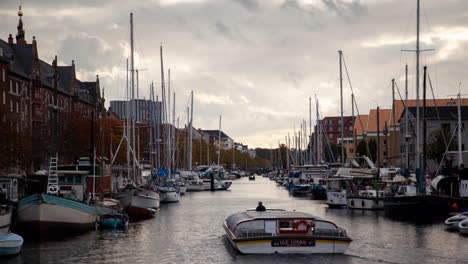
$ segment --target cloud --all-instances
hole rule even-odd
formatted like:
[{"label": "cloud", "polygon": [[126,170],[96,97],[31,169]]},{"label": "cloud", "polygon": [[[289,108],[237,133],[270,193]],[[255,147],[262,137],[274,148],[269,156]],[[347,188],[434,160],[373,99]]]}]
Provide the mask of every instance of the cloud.
[{"label": "cloud", "polygon": [[[126,72],[126,59],[129,55],[129,13],[133,11],[135,23],[135,67],[143,70],[139,73],[140,97],[149,97],[149,83],[154,82],[157,94],[161,94],[159,44],[163,42],[165,69],[171,68],[172,88],[177,94],[176,114],[183,117],[191,90],[195,93],[194,123],[198,128],[217,129],[219,113],[223,115],[223,130],[235,139],[252,147],[274,145],[303,120],[308,120],[308,98],[317,95],[323,116],[339,115],[339,85],[338,50],[343,50],[360,113],[365,113],[377,103],[389,107],[391,98],[390,79],[396,78],[399,88],[403,87],[404,64],[410,64],[410,76],[414,80],[414,53],[401,53],[402,48],[414,49],[414,1],[394,0],[160,0],[129,1],[125,0],[99,1],[90,0],[76,1],[42,0],[23,3],[25,34],[29,42],[36,36],[40,57],[49,63],[56,53],[60,62],[68,65],[75,60],[79,78],[85,81],[94,80],[96,74],[100,74],[100,82],[106,89],[106,101],[125,98]],[[421,61],[428,65],[436,96],[444,96],[456,93],[458,82],[468,83],[465,70],[468,59],[467,1],[424,1],[421,38],[424,48],[436,48],[434,52],[423,52]],[[18,5],[16,1],[0,1],[0,13],[2,17],[1,38],[6,41],[9,33],[16,33]],[[350,89],[345,76],[344,89],[345,114],[351,114]],[[414,81],[410,80],[409,95],[415,97]]]},{"label": "cloud", "polygon": [[233,0],[243,6],[246,10],[255,12],[258,11],[259,11],[260,7],[258,1],[256,0]]}]

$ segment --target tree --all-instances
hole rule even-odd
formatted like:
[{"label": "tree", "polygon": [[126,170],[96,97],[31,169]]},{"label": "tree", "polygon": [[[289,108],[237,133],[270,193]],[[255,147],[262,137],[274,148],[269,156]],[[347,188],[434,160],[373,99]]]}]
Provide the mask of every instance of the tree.
[{"label": "tree", "polygon": [[367,146],[365,141],[363,140],[361,140],[358,145],[357,150],[357,155],[360,156],[366,156],[368,155],[367,150]]},{"label": "tree", "polygon": [[[428,158],[434,161],[438,164],[442,161],[442,158],[447,149],[445,144],[444,135],[447,140],[447,135],[451,135],[449,128],[442,128],[432,132],[429,136],[427,147],[427,153],[426,153]],[[456,150],[457,143],[457,139],[453,137],[452,143],[451,141],[448,149],[449,151]]]},{"label": "tree", "polygon": [[376,140],[372,139],[370,139],[368,143],[370,154],[371,158],[373,162],[376,162],[377,158],[377,144]]}]

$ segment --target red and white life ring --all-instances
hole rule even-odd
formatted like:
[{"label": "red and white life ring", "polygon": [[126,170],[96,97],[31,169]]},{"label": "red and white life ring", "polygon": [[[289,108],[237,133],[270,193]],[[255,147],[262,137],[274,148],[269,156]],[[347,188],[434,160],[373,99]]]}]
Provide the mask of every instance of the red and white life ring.
[{"label": "red and white life ring", "polygon": [[126,187],[128,183],[126,178],[123,178],[121,182],[121,184],[122,188]]},{"label": "red and white life ring", "polygon": [[[305,219],[299,219],[294,222],[294,230],[296,230],[296,232],[300,232],[307,233],[311,227],[311,225],[309,221]],[[300,224],[304,224],[306,225],[306,229],[302,230],[302,229],[299,230],[298,228]]]}]

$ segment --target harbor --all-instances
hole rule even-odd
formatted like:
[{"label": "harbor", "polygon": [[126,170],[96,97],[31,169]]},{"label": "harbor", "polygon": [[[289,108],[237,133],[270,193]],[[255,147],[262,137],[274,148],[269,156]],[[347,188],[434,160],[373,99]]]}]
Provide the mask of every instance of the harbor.
[{"label": "harbor", "polygon": [[[113,263],[117,262],[150,263],[296,263],[310,263],[311,257],[318,263],[414,263],[414,259],[426,263],[464,263],[468,256],[465,247],[465,237],[456,232],[447,232],[442,222],[420,225],[411,223],[395,221],[385,217],[384,211],[372,211],[341,209],[329,209],[322,201],[312,200],[308,197],[294,197],[285,189],[269,179],[257,176],[255,181],[250,181],[245,177],[234,182],[230,190],[223,192],[189,192],[176,204],[164,204],[156,213],[155,218],[130,224],[127,233],[98,232],[93,231],[77,236],[51,241],[40,242],[34,241],[26,241],[21,254],[5,263],[39,263]],[[305,255],[244,255],[234,250],[227,240],[222,224],[229,214],[255,207],[260,200],[264,202],[265,207],[284,208],[306,212],[333,221],[346,229],[353,241],[345,254]]]},{"label": "harbor", "polygon": [[[137,8],[122,0],[121,10],[101,3],[89,9],[61,3],[55,16],[39,16],[38,10],[50,10],[32,3],[3,2],[6,26],[0,29],[0,168],[0,263],[15,263],[311,263],[369,263],[467,263],[468,219],[468,104],[463,71],[451,68],[467,39],[468,29],[444,27],[440,2],[428,0],[354,1],[287,1],[275,3],[247,0],[228,2],[207,0],[153,1],[135,4]],[[377,24],[375,15],[391,6],[391,2],[399,3],[398,9],[410,13],[402,38],[388,38],[403,27],[401,18],[385,21],[385,31],[376,35],[368,26]],[[336,23],[333,28],[353,30],[357,37],[348,44],[352,32],[322,38],[329,32],[321,21]],[[229,17],[229,23],[201,13],[222,13],[231,9],[246,16]],[[279,14],[289,29],[271,34]],[[53,23],[64,30],[55,36],[43,26]],[[79,15],[86,11],[95,15],[85,23]],[[324,16],[312,23],[310,15],[317,12]],[[459,11],[461,4],[454,1],[446,5]],[[323,42],[312,51],[304,46]],[[68,25],[77,18],[76,28]],[[152,16],[162,21],[149,22]],[[196,21],[186,22],[196,14]],[[436,26],[429,26],[433,16]]]}]

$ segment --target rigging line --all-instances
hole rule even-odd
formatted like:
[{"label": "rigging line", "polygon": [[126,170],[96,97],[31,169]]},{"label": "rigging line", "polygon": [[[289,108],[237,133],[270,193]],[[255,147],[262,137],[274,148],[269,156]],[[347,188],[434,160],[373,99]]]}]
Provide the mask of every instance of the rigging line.
[{"label": "rigging line", "polygon": [[436,172],[436,175],[438,175],[438,171],[439,172],[446,155],[449,150],[449,147],[452,142],[453,138],[454,140],[455,134],[458,128],[458,124],[457,124],[452,134],[451,138],[449,142],[449,145],[446,146],[446,149],[443,156],[442,157],[441,161]]},{"label": "rigging line", "polygon": [[[400,98],[403,103],[404,108],[406,109],[407,105],[406,107],[407,102],[404,101],[406,100],[403,100],[397,83],[395,83],[395,87],[396,87]],[[415,126],[414,126],[412,121],[409,119],[408,121],[411,131],[414,135],[416,134],[415,131]]]},{"label": "rigging line", "polygon": [[[345,59],[344,54],[342,54],[342,58],[346,74],[348,82],[349,85],[352,93],[354,95],[354,90],[352,86],[352,85],[347,67],[347,65]],[[371,160],[372,160],[372,155],[370,151],[369,145],[367,140],[364,140],[365,141],[367,153],[368,153]],[[356,99],[355,95],[353,101],[355,102],[353,102],[356,108],[356,113],[357,111],[358,116],[360,116],[359,108],[356,101]],[[361,117],[359,119],[360,125],[363,131],[362,131],[364,135],[364,128]],[[362,136],[364,136],[363,134]],[[364,139],[364,137],[362,138]]]},{"label": "rigging line", "polygon": [[[331,156],[333,162],[334,162],[335,164],[336,160],[332,151],[331,148],[330,141],[329,143],[327,136],[326,138],[326,134],[324,128],[322,124],[322,122],[320,122],[319,126],[321,127],[319,128],[323,133],[323,138],[324,138],[327,145],[327,149],[329,153]],[[322,115],[322,114],[319,109],[319,119]]]},{"label": "rigging line", "polygon": [[[440,116],[438,108],[436,101],[432,84],[431,79],[429,73],[427,75],[429,83],[430,86],[433,99],[436,112],[437,117],[440,122]],[[442,135],[445,146],[447,147],[447,142],[445,132],[446,131],[442,130]]]}]

